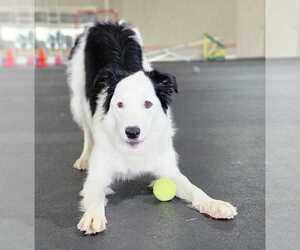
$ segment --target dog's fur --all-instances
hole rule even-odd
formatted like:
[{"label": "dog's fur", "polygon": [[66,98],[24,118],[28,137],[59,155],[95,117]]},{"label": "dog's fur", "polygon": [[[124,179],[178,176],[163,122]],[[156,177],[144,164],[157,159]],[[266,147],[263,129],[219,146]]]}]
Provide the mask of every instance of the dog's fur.
[{"label": "dog's fur", "polygon": [[[213,199],[189,181],[180,171],[178,167],[178,159],[173,144],[174,130],[170,106],[172,95],[177,92],[177,84],[174,76],[154,70],[143,56],[141,37],[137,29],[131,27],[125,23],[106,23],[96,23],[79,36],[70,55],[68,69],[71,94],[71,109],[75,122],[82,128],[84,135],[84,142],[82,154],[73,166],[82,170],[88,168],[88,174],[82,192],[82,209],[84,213],[78,225],[78,229],[88,234],[93,234],[105,230],[107,222],[105,216],[106,195],[111,191],[109,187],[116,178],[130,179],[145,173],[151,173],[157,177],[165,177],[173,179],[176,183],[178,197],[192,204],[195,209],[212,217],[230,219],[237,215],[236,208],[229,203]],[[127,128],[135,128],[128,131],[134,132],[130,136],[135,136],[136,128],[141,133],[135,138],[128,138]]]}]

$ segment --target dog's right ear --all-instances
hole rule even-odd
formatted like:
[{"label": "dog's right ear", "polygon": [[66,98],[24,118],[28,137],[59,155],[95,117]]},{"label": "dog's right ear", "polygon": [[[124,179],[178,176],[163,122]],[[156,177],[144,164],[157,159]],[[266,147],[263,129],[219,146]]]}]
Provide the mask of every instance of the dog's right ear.
[{"label": "dog's right ear", "polygon": [[145,73],[152,81],[156,94],[160,101],[163,109],[166,112],[168,108],[171,103],[173,94],[178,92],[178,87],[176,79],[176,77],[172,75],[167,73],[163,73],[157,70],[153,70],[149,72],[145,72]]}]

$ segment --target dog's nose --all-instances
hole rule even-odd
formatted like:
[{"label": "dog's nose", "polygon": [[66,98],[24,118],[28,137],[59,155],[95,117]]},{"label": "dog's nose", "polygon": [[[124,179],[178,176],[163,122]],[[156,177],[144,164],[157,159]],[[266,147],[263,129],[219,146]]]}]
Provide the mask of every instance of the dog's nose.
[{"label": "dog's nose", "polygon": [[128,126],[130,127],[126,127],[125,132],[128,138],[131,139],[137,139],[139,137],[140,133],[140,128],[136,126]]}]

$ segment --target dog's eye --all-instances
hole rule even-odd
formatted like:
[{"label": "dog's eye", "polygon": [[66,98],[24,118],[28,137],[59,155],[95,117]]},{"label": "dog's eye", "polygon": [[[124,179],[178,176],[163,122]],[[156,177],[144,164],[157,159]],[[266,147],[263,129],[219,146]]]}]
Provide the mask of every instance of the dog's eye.
[{"label": "dog's eye", "polygon": [[152,107],[152,105],[153,105],[151,101],[146,100],[144,103],[145,108],[148,109]]},{"label": "dog's eye", "polygon": [[123,108],[124,105],[123,102],[118,102],[117,104],[118,108]]}]

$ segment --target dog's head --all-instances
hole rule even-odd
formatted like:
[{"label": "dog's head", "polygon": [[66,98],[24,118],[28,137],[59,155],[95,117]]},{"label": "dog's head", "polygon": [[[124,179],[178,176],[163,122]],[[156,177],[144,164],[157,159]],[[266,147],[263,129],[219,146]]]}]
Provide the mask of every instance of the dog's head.
[{"label": "dog's head", "polygon": [[174,76],[154,70],[150,72],[139,71],[133,74],[129,74],[118,70],[113,72],[106,72],[104,81],[111,81],[106,89],[106,95],[103,107],[105,115],[104,122],[107,129],[116,134],[116,139],[128,148],[133,149],[141,148],[142,146],[149,138],[161,135],[169,118],[167,116],[168,110],[173,93],[177,92],[177,84]]}]

